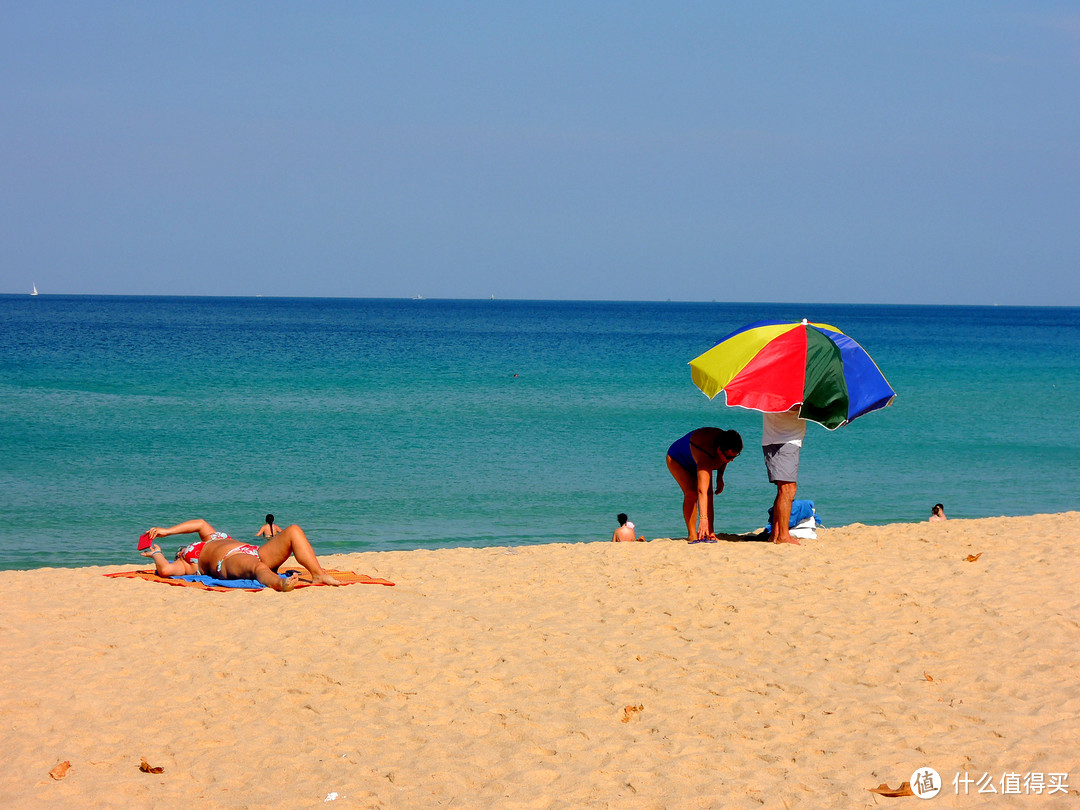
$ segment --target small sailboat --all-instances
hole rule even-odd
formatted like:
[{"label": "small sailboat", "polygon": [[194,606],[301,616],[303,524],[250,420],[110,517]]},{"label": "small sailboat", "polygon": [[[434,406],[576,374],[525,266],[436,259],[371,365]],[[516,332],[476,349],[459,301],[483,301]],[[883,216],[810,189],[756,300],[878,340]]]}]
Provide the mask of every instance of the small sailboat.
[{"label": "small sailboat", "polygon": [[32,283],[32,291],[30,294],[31,296],[35,296],[39,295],[38,291],[35,284]]}]

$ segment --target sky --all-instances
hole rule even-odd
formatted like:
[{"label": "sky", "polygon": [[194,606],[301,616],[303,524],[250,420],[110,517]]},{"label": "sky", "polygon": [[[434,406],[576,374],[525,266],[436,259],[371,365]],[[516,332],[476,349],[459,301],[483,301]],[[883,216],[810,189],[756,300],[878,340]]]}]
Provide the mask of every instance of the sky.
[{"label": "sky", "polygon": [[0,1],[0,293],[127,294],[877,303],[1080,305],[1080,5],[1062,2],[619,2],[111,2]]}]

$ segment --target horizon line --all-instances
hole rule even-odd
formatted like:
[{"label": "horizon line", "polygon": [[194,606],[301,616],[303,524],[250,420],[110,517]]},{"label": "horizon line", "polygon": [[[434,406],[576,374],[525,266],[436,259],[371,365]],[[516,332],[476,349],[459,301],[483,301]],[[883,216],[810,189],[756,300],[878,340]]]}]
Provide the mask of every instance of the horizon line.
[{"label": "horizon line", "polygon": [[776,306],[847,306],[937,308],[958,307],[1016,309],[1080,309],[1080,304],[1036,304],[910,303],[835,301],[768,301],[734,300],[650,299],[527,298],[471,297],[379,296],[289,295],[180,293],[44,293],[6,292],[0,294],[4,298],[74,298],[85,297],[108,298],[188,298],[192,299],[287,300],[379,301],[456,302],[555,303],[678,304]]}]

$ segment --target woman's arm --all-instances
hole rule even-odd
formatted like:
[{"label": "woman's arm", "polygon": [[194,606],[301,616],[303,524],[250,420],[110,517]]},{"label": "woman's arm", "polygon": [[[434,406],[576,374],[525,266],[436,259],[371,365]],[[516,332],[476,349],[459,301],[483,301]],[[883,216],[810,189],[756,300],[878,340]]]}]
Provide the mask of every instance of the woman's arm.
[{"label": "woman's arm", "polygon": [[201,539],[206,540],[214,531],[212,526],[202,519],[189,520],[175,526],[166,528],[156,527],[152,527],[147,531],[151,539],[179,534],[188,534],[195,533],[199,534]]},{"label": "woman's arm", "polygon": [[158,545],[154,543],[148,550],[141,552],[142,556],[152,558],[155,565],[156,572],[159,576],[166,577],[188,575],[198,573],[196,566],[181,559],[169,562]]},{"label": "woman's arm", "polygon": [[697,539],[704,539],[711,535],[712,531],[709,508],[710,494],[712,483],[712,470],[699,467],[697,471],[698,497],[698,526]]}]

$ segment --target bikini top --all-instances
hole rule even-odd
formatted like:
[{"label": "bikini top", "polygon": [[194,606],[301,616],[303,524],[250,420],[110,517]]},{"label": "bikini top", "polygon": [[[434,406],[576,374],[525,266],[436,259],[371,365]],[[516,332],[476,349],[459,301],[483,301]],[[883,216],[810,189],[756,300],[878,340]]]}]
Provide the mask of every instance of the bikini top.
[{"label": "bikini top", "polygon": [[180,548],[177,553],[177,559],[182,559],[191,564],[196,564],[203,548],[210,541],[231,539],[230,536],[223,532],[214,532],[205,541],[199,540]]},{"label": "bikini top", "polygon": [[185,561],[191,564],[196,564],[203,548],[207,541],[200,540],[181,547],[178,551],[176,557]]}]

